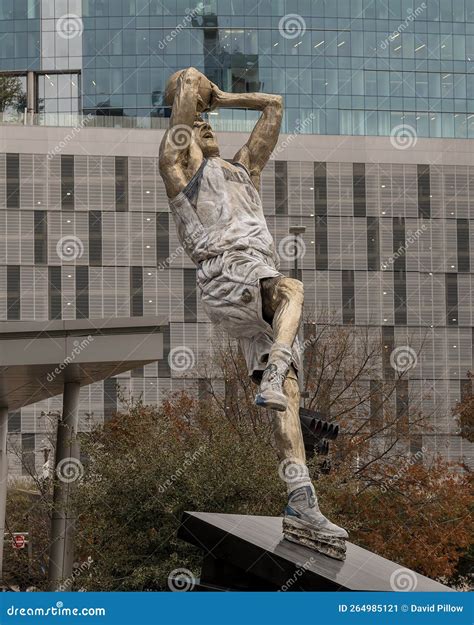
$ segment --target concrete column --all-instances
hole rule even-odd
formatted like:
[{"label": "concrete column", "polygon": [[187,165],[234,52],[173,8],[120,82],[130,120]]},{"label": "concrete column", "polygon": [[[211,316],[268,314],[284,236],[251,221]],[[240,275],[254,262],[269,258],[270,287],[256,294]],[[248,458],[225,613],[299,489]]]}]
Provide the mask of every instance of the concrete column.
[{"label": "concrete column", "polygon": [[6,507],[7,489],[8,466],[7,447],[8,417],[8,407],[0,407],[0,581],[3,581],[3,557]]},{"label": "concrete column", "polygon": [[71,501],[75,484],[82,474],[82,467],[79,460],[79,444],[77,439],[79,398],[80,386],[79,382],[66,382],[64,386],[62,419],[58,423],[54,477],[53,508],[49,557],[49,590],[54,591],[59,589],[63,581],[71,577],[73,568],[75,525],[75,520],[71,505]]}]

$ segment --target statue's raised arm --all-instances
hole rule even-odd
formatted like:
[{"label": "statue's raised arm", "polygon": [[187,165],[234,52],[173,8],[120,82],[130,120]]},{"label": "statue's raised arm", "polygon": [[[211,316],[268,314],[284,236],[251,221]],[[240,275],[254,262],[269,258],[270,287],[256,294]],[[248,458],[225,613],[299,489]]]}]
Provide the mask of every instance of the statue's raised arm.
[{"label": "statue's raised arm", "polygon": [[206,146],[199,146],[199,132],[203,126],[207,125],[200,117],[201,113],[208,108],[211,93],[212,83],[200,72],[192,67],[174,74],[171,78],[166,89],[165,99],[172,107],[170,125],[161,142],[159,156],[160,172],[163,178],[168,196],[175,197],[187,184],[201,164]]},{"label": "statue's raised arm", "polygon": [[256,124],[247,142],[237,153],[234,157],[234,161],[242,164],[249,170],[253,183],[259,189],[261,173],[268,161],[277,143],[281,126],[283,111],[283,101],[281,96],[263,93],[225,93],[212,84],[211,108],[238,108],[262,111],[262,114]]}]

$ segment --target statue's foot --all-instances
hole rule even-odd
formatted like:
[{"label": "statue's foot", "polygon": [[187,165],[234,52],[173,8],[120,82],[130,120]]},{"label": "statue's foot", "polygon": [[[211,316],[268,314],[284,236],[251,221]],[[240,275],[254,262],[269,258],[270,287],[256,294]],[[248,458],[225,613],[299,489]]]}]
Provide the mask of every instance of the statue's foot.
[{"label": "statue's foot", "polygon": [[345,559],[346,548],[345,541],[348,537],[347,531],[328,520],[320,511],[314,489],[312,485],[306,485],[296,489],[290,494],[288,504],[284,512],[283,531],[285,538],[291,541],[308,547],[331,557],[341,560]]},{"label": "statue's foot", "polygon": [[283,390],[283,385],[285,380],[286,374],[281,372],[275,364],[270,364],[263,373],[262,379],[258,393],[255,399],[255,404],[260,407],[282,411],[286,411],[288,404],[288,400]]}]

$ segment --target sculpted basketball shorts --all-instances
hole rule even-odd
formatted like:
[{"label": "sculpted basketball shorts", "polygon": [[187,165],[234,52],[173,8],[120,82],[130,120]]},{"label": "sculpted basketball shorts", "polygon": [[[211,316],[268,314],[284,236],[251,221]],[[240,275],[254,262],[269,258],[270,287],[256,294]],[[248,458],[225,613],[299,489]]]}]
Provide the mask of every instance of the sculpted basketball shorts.
[{"label": "sculpted basketball shorts", "polygon": [[[211,321],[222,328],[230,335],[238,339],[247,364],[249,375],[265,369],[268,356],[274,340],[271,325],[264,320],[262,309],[262,296],[260,283],[261,279],[280,277],[284,276],[276,268],[271,258],[253,249],[246,250],[231,250],[220,255],[204,261],[200,264],[197,273],[197,280],[201,293],[201,300],[205,311]],[[293,346],[293,363],[297,371],[300,367],[300,350],[297,338]]]}]

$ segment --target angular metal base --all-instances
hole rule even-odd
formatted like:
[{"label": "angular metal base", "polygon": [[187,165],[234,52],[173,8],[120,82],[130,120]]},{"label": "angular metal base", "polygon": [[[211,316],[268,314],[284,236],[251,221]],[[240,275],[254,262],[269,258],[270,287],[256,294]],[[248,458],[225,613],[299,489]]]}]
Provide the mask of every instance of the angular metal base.
[{"label": "angular metal base", "polygon": [[[200,582],[196,582],[195,591],[219,587],[228,590],[280,591],[284,588],[289,591],[379,591],[392,592],[390,577],[400,570],[401,566],[346,540],[347,553],[344,561],[328,556],[286,539],[282,533],[282,517],[273,517],[197,512],[185,512],[178,533],[178,537],[203,550],[207,554]],[[410,570],[414,580],[417,592],[446,592],[452,589]]]},{"label": "angular metal base", "polygon": [[313,550],[338,560],[345,560],[346,556],[346,544],[345,540],[307,528],[302,527],[298,522],[290,518],[285,517],[283,520],[283,534],[286,539],[292,542],[309,548]]}]

